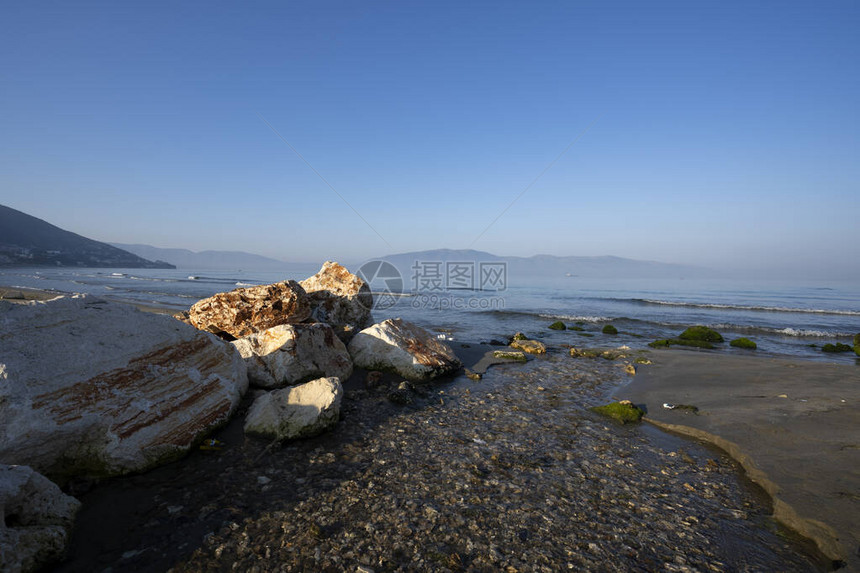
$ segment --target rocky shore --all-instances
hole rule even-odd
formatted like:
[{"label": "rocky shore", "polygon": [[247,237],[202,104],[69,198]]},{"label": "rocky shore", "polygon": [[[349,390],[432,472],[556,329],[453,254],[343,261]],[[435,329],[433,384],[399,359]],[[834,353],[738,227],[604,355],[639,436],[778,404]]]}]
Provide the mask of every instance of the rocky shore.
[{"label": "rocky shore", "polygon": [[[82,296],[0,305],[0,462],[0,509],[6,516],[0,532],[0,569],[34,571],[69,553],[55,571],[357,571],[756,570],[820,570],[829,566],[812,547],[791,539],[770,520],[766,497],[739,476],[738,468],[725,455],[642,426],[625,426],[592,411],[629,379],[649,351],[555,348],[517,333],[505,348],[460,343],[453,348],[422,328],[395,318],[372,325],[370,288],[337,263],[326,263],[315,277],[219,293],[174,318],[144,313],[122,304]],[[29,501],[36,490],[43,501],[37,508]]]},{"label": "rocky shore", "polygon": [[[281,445],[245,437],[237,420],[214,435],[225,444],[220,451],[193,451],[189,457],[145,474],[113,480],[79,496],[83,502],[69,560],[55,571],[312,571],[555,571],[562,570],[779,571],[821,571],[825,567],[770,520],[766,499],[740,477],[739,468],[723,453],[640,426],[621,426],[589,412],[584,406],[598,404],[629,377],[614,361],[571,359],[565,352],[550,352],[546,357],[489,368],[478,383],[461,376],[409,389],[410,405],[397,405],[389,397],[402,378],[389,374],[368,384],[367,373],[358,370],[347,384],[340,422],[330,433]],[[486,347],[455,348],[467,363],[482,355]]]}]

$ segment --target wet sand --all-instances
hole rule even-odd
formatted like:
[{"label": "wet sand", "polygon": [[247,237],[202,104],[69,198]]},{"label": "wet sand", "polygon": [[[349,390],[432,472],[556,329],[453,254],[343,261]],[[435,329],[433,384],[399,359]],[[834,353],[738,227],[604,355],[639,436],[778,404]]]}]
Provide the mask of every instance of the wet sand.
[{"label": "wet sand", "polygon": [[[678,350],[652,352],[653,365],[641,367],[632,383],[616,394],[647,409],[646,419],[662,428],[708,441],[727,451],[742,464],[751,479],[763,487],[774,500],[774,517],[789,527],[814,540],[822,552],[832,559],[845,562],[850,570],[860,571],[860,365],[826,364],[779,358],[750,356],[729,356],[713,353]],[[663,403],[697,406],[697,414],[682,408],[666,409]]]}]

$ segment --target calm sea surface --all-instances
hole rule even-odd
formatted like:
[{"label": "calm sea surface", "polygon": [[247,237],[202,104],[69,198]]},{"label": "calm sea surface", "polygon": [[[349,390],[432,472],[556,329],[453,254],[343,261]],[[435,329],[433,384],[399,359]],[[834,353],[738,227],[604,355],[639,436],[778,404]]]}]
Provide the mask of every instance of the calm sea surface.
[{"label": "calm sea surface", "polygon": [[[561,277],[508,286],[505,291],[442,291],[375,297],[380,306],[373,311],[375,320],[400,316],[458,340],[479,341],[502,340],[519,330],[553,344],[567,343],[578,346],[626,345],[638,349],[655,339],[675,336],[689,325],[702,324],[719,330],[727,339],[745,336],[759,343],[758,354],[777,354],[844,363],[860,363],[855,353],[827,354],[820,351],[822,344],[840,342],[851,345],[852,336],[860,331],[860,284],[849,283],[706,280],[652,279],[628,280]],[[5,269],[0,272],[0,285],[83,293],[182,310],[202,298],[234,288],[291,279],[300,280],[317,272],[319,265],[294,265],[285,272],[213,271],[118,269]],[[584,331],[550,331],[547,326],[557,319]],[[601,328],[611,322],[621,333],[616,336],[602,335]],[[374,291],[383,291],[386,284],[373,282]],[[746,352],[726,347],[724,352]]]}]

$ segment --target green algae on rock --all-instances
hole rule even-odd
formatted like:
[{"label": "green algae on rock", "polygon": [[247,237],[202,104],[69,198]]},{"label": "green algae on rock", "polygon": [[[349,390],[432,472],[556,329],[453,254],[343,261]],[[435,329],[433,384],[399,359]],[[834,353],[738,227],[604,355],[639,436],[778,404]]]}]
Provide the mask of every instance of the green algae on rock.
[{"label": "green algae on rock", "polygon": [[648,344],[649,347],[656,348],[667,348],[673,345],[687,346],[708,349],[712,349],[716,348],[709,342],[700,340],[695,340],[675,338],[676,339],[662,339],[654,341]]},{"label": "green algae on rock", "polygon": [[682,340],[695,341],[701,341],[713,343],[720,343],[724,341],[723,337],[719,333],[714,330],[704,326],[699,325],[697,326],[689,327],[677,337]]},{"label": "green algae on rock", "polygon": [[603,327],[602,332],[604,334],[617,335],[618,331],[616,327],[610,324],[608,324]]},{"label": "green algae on rock", "polygon": [[566,325],[561,321],[557,321],[548,326],[550,329],[557,330],[566,330]]},{"label": "green algae on rock", "polygon": [[730,346],[738,348],[754,350],[757,349],[757,344],[753,341],[745,337],[741,337],[733,340],[730,342]]},{"label": "green algae on rock", "polygon": [[601,356],[602,351],[598,349],[584,349],[570,348],[569,353],[571,357],[580,358],[597,358]]},{"label": "green algae on rock", "polygon": [[527,358],[523,352],[503,351],[497,351],[499,350],[493,352],[493,358],[517,361],[518,362],[526,362]]},{"label": "green algae on rock", "polygon": [[644,415],[644,411],[637,407],[627,400],[610,403],[602,406],[598,406],[590,408],[591,411],[611,418],[623,424],[639,422]]},{"label": "green algae on rock", "polygon": [[845,344],[839,343],[833,344],[829,343],[822,346],[822,352],[832,353],[836,353],[849,352],[853,350],[856,352],[856,346],[854,349],[850,346]]}]

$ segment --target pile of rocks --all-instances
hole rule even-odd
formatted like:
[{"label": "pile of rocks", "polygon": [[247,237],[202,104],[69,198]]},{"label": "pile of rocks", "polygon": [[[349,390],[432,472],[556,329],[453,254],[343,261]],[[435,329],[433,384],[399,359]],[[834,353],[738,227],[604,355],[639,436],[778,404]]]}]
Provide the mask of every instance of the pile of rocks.
[{"label": "pile of rocks", "polygon": [[[143,471],[179,457],[232,416],[250,385],[257,390],[245,421],[245,432],[276,440],[309,437],[332,427],[339,420],[344,381],[351,376],[353,365],[396,373],[411,380],[426,380],[457,371],[461,365],[451,349],[423,329],[395,318],[369,327],[373,298],[368,284],[336,262],[326,262],[318,274],[301,282],[291,281],[238,289],[198,301],[179,321],[164,315],[144,313],[131,306],[81,295],[19,305],[0,301],[0,465],[0,494],[0,509],[8,517],[0,525],[0,569],[31,571],[61,556],[78,505],[39,473],[62,485],[73,479],[94,479]],[[25,481],[41,489],[55,488],[57,510],[46,513],[34,506],[19,508]],[[26,495],[35,504],[45,497]],[[11,510],[21,519],[8,519]]]}]

